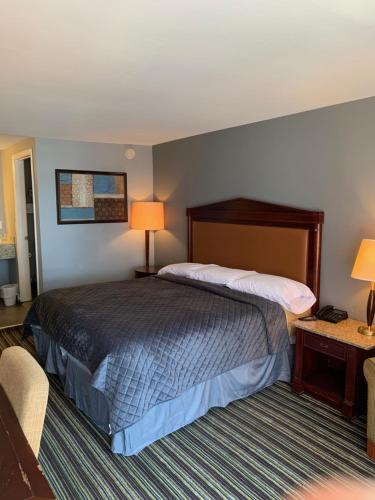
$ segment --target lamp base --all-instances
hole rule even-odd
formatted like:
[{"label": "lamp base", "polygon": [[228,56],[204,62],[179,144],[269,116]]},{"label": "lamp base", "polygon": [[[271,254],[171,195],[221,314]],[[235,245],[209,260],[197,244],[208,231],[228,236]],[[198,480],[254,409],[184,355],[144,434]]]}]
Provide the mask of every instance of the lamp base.
[{"label": "lamp base", "polygon": [[375,336],[375,328],[371,326],[369,326],[365,325],[367,326],[362,326],[358,327],[358,332],[364,335],[369,336]]}]

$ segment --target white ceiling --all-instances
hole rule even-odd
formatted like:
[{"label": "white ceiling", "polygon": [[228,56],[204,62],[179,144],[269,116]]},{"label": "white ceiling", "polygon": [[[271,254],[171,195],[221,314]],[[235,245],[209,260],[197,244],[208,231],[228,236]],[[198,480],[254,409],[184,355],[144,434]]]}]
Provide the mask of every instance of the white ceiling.
[{"label": "white ceiling", "polygon": [[25,136],[36,136],[118,143],[151,144],[370,96],[375,94],[375,0],[53,0],[2,0],[0,9],[0,132]]}]

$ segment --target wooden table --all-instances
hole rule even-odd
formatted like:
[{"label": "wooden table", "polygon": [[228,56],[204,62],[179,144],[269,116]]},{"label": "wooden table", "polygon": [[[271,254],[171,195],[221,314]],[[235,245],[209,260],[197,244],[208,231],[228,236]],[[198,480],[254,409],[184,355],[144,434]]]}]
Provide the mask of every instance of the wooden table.
[{"label": "wooden table", "polygon": [[363,373],[364,359],[375,356],[375,337],[367,337],[357,332],[359,326],[364,324],[351,318],[336,324],[320,321],[303,322],[299,320],[295,322],[297,341],[296,346],[294,372],[292,385],[293,391],[299,394],[305,392],[339,409],[345,417],[349,419],[366,411],[367,385]]},{"label": "wooden table", "polygon": [[158,272],[163,266],[143,266],[135,269],[135,277],[137,278],[141,278],[156,275]]},{"label": "wooden table", "polygon": [[19,424],[18,420],[8,399],[2,387],[0,385],[0,499],[9,500],[40,499],[54,499],[55,497],[46,480]]}]

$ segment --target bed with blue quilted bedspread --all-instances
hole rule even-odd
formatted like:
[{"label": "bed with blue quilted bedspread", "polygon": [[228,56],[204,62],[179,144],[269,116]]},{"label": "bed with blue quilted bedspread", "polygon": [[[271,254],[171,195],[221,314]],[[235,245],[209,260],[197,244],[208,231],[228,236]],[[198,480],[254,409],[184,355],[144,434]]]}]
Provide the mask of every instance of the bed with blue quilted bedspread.
[{"label": "bed with blue quilted bedspread", "polygon": [[289,350],[289,339],[285,314],[280,305],[260,297],[230,290],[226,287],[169,275],[164,275],[128,281],[123,281],[52,290],[42,294],[36,299],[25,322],[26,328],[37,325],[59,345],[87,367],[93,373],[91,384],[105,395],[108,403],[110,425],[113,433],[131,426],[141,419],[155,406],[175,398],[191,388],[253,360]]}]

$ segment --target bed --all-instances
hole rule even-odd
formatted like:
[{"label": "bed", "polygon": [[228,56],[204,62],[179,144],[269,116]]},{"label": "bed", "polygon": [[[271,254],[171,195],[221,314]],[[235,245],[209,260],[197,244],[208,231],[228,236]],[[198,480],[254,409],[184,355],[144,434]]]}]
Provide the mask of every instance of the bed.
[{"label": "bed", "polygon": [[[46,371],[58,375],[66,393],[95,424],[111,436],[112,452],[128,455],[135,454],[154,441],[194,421],[215,406],[225,406],[232,401],[249,395],[279,380],[289,382],[291,377],[292,353],[285,314],[280,305],[257,296],[242,293],[222,286],[167,274],[156,277],[48,291],[37,298],[26,321],[26,329],[32,332],[37,352]],[[244,199],[238,199],[188,209],[188,261],[256,271],[292,279],[307,285],[318,299],[319,293],[321,230],[324,216],[322,212],[309,211]]]}]

